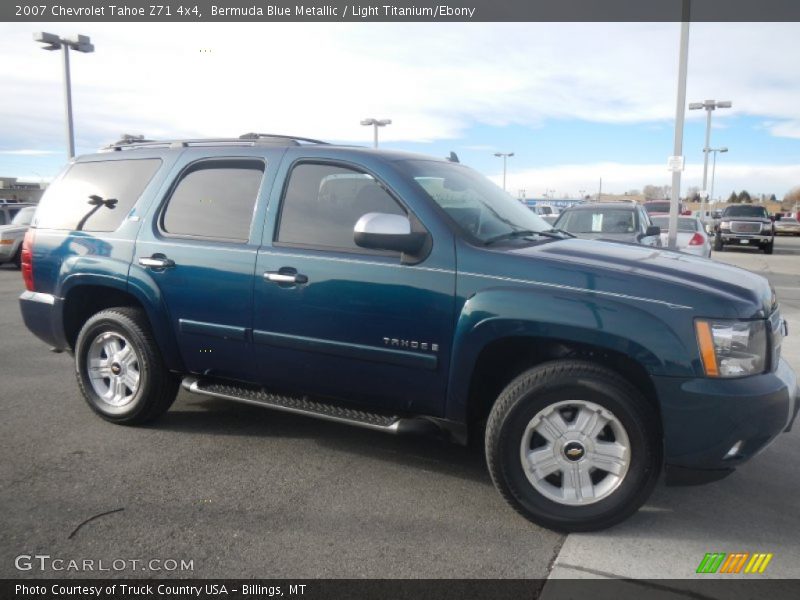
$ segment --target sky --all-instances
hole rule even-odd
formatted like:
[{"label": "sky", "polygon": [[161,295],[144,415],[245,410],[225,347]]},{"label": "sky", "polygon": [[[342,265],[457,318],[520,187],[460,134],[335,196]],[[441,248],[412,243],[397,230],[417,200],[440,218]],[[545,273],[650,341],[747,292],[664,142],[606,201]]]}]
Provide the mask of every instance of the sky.
[{"label": "sky", "polygon": [[[4,24],[0,28],[0,174],[39,182],[51,179],[66,163],[61,56],[41,50],[32,38],[33,31],[89,35],[96,48],[95,54],[71,54],[75,132],[78,154],[93,152],[127,132],[152,138],[233,137],[252,131],[297,135],[350,144],[371,145],[372,129],[359,124],[365,117],[392,118],[393,124],[380,130],[381,147],[441,156],[455,150],[462,161],[501,184],[503,165],[494,152],[515,152],[508,161],[507,188],[511,195],[571,197],[597,193],[601,177],[603,193],[622,193],[671,182],[666,160],[673,152],[680,23],[254,23],[129,24],[123,23]],[[711,147],[728,147],[729,153],[717,155],[714,196],[727,197],[733,189],[782,196],[800,180],[800,23],[695,23],[691,25],[687,103],[709,99],[733,101],[733,108],[714,111]],[[702,185],[705,111],[686,111],[682,191]]]}]

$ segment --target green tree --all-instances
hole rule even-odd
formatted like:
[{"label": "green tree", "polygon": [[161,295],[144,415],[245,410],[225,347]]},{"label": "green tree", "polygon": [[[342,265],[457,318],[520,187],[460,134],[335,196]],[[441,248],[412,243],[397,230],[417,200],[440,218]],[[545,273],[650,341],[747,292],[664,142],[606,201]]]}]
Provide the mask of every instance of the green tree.
[{"label": "green tree", "polygon": [[728,203],[734,204],[738,204],[740,202],[739,197],[735,191],[732,191],[732,192],[728,199]]},{"label": "green tree", "polygon": [[738,194],[738,199],[740,203],[752,203],[752,198],[749,193],[745,190],[743,190]]}]

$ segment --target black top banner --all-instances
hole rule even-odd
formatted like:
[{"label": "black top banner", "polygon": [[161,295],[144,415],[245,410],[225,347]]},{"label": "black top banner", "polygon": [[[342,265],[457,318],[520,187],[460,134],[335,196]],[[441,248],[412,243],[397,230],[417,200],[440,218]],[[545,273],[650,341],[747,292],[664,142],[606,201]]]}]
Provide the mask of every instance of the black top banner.
[{"label": "black top banner", "polygon": [[733,22],[800,21],[800,1],[796,0],[470,0],[466,2],[455,0],[376,0],[370,1],[312,0],[94,0],[6,0],[0,4],[0,21],[17,22],[344,22],[432,22],[436,21],[485,22],[508,22],[521,21],[544,22],[675,22],[687,20],[698,22]]}]

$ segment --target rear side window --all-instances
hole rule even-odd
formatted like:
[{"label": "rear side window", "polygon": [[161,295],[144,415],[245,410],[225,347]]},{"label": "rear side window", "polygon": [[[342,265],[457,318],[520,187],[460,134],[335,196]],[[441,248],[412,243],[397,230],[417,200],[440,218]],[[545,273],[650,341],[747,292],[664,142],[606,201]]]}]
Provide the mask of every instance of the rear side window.
[{"label": "rear side window", "polygon": [[323,164],[300,164],[293,169],[284,196],[277,241],[293,245],[330,247],[344,250],[365,252],[354,243],[354,226],[363,215],[372,212],[406,215],[405,211],[371,175],[340,166]]},{"label": "rear side window", "polygon": [[265,166],[263,161],[244,159],[205,160],[194,164],[186,170],[172,192],[163,215],[162,228],[164,232],[173,235],[209,238],[243,242],[248,240],[255,206]]},{"label": "rear side window", "polygon": [[62,178],[48,188],[40,203],[36,223],[38,227],[43,228],[97,232],[108,232],[117,230],[161,165],[161,159],[131,159],[123,160],[75,163]]}]

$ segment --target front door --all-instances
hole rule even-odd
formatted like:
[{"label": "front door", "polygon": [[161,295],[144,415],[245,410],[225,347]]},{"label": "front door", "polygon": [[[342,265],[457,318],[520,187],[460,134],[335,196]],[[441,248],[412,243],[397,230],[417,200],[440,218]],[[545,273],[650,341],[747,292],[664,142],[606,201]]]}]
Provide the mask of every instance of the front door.
[{"label": "front door", "polygon": [[415,265],[402,264],[398,253],[363,250],[355,245],[353,231],[357,219],[369,212],[411,215],[408,208],[374,176],[356,168],[330,162],[298,162],[291,167],[282,196],[274,239],[266,241],[258,253],[254,294],[254,344],[258,369],[265,384],[314,395],[331,396],[384,409],[436,414],[441,413],[451,349],[455,276],[452,242],[439,241],[438,253]]}]

